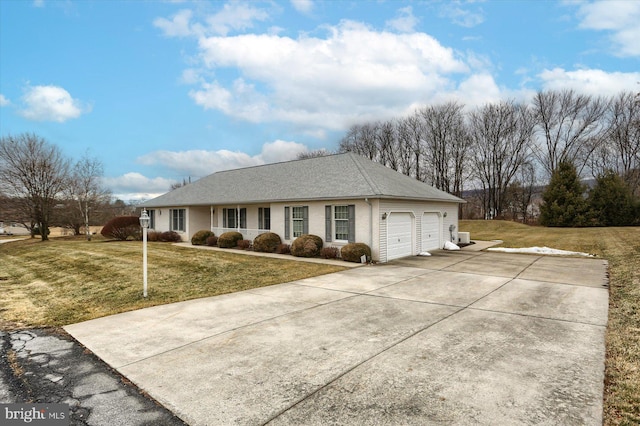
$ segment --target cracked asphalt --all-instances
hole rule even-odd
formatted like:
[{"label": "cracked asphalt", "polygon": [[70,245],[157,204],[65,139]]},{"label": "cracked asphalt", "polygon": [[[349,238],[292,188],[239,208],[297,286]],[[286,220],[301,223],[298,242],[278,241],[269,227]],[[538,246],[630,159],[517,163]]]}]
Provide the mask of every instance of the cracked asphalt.
[{"label": "cracked asphalt", "polygon": [[70,405],[70,425],[113,426],[122,425],[131,426],[158,425],[177,426],[186,424],[136,387],[60,329],[32,329],[15,331],[0,331],[0,403],[62,403]]}]

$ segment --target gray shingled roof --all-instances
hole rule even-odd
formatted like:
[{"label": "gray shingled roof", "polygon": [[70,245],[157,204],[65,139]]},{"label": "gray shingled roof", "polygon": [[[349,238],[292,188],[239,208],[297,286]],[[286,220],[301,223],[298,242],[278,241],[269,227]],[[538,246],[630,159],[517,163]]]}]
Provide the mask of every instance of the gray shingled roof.
[{"label": "gray shingled roof", "polygon": [[217,172],[192,183],[140,204],[144,207],[156,207],[261,203],[282,201],[372,198],[419,200],[454,202],[464,202],[463,200],[353,153],[347,153]]}]

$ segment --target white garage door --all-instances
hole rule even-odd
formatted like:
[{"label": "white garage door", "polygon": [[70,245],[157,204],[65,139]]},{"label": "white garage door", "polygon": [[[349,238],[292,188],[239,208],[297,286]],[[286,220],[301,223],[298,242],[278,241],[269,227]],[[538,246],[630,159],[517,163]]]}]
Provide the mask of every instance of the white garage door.
[{"label": "white garage door", "polygon": [[413,246],[412,217],[410,213],[392,213],[388,215],[387,224],[387,260],[390,260],[413,255]]},{"label": "white garage door", "polygon": [[441,248],[440,245],[440,229],[439,218],[437,213],[424,213],[422,219],[422,250],[425,251],[433,250]]}]

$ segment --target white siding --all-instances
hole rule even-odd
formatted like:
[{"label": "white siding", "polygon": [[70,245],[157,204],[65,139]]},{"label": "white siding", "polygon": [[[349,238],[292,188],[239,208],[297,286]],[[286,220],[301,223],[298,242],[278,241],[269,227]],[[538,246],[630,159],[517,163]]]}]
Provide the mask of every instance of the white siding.
[{"label": "white siding", "polygon": [[444,245],[444,241],[451,240],[449,228],[452,225],[456,226],[453,235],[457,243],[458,221],[458,203],[401,201],[391,200],[380,200],[379,207],[376,217],[379,218],[379,256],[377,260],[381,262],[387,262],[387,244],[388,232],[386,220],[382,220],[382,216],[386,213],[388,215],[392,212],[410,212],[415,216],[414,239],[414,248],[413,253],[420,253],[422,250],[422,217],[425,212],[437,213],[440,217],[442,226],[441,231],[441,245]]}]

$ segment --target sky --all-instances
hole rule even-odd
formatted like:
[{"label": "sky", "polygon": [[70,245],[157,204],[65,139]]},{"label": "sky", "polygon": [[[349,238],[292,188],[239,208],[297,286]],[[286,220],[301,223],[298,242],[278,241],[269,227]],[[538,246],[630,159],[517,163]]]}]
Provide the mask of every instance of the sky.
[{"label": "sky", "polygon": [[172,183],[200,178],[217,171],[295,159],[300,153],[320,149],[335,150],[349,126],[405,116],[421,106],[455,100],[471,108],[505,99],[528,101],[537,90],[570,89],[594,95],[613,95],[625,90],[640,91],[640,0],[568,1],[419,1],[340,1],[292,0],[288,1],[88,0],[0,0],[0,136],[34,133],[59,147],[70,159],[97,158],[104,164],[103,184],[118,198],[135,202],[168,192]]}]

